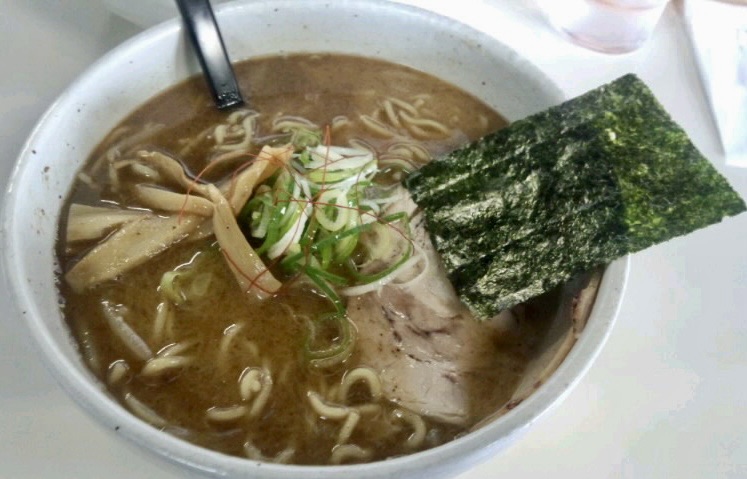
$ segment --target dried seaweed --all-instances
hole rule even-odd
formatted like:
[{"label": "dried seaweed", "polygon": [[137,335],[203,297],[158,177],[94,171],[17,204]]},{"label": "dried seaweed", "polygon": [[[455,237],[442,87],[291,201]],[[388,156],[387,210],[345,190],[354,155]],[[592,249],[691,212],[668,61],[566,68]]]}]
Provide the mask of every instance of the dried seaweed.
[{"label": "dried seaweed", "polygon": [[689,233],[744,211],[745,203],[694,146],[683,129],[675,124],[644,83],[633,75],[628,75],[560,105],[517,122],[428,164],[407,178],[405,184],[425,214],[427,227],[459,295],[478,317],[485,318],[546,291],[581,272],[680,235]]}]

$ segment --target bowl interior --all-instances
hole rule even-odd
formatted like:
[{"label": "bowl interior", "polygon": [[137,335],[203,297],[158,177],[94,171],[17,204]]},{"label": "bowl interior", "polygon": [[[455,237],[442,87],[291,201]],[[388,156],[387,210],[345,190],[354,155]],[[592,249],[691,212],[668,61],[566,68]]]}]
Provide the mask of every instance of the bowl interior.
[{"label": "bowl interior", "polygon": [[[111,399],[84,365],[60,314],[55,284],[56,265],[54,251],[60,207],[79,167],[107,132],[145,100],[199,71],[178,23],[173,20],[148,31],[123,44],[96,63],[57,100],[39,122],[19,157],[6,197],[3,225],[5,264],[16,299],[45,360],[60,384],[84,407],[110,428],[117,426],[121,434],[152,451],[206,473],[233,476],[250,473],[255,477],[297,477],[303,468],[304,477],[439,477],[456,473],[502,445],[554,403],[586,369],[606,337],[618,308],[628,264],[621,260],[608,267],[601,281],[596,302],[583,333],[570,332],[567,325],[557,333],[547,356],[538,363],[531,384],[542,378],[542,387],[520,390],[521,402],[499,419],[459,440],[430,451],[374,464],[321,468],[265,465],[200,449],[158,431],[134,418]],[[329,52],[361,55],[394,61],[440,77],[478,97],[510,120],[518,119],[563,101],[562,92],[535,67],[498,41],[462,24],[415,8],[373,0],[337,2],[302,2],[281,0],[273,2],[237,2],[223,6],[217,13],[233,61],[264,55],[307,52]]]}]

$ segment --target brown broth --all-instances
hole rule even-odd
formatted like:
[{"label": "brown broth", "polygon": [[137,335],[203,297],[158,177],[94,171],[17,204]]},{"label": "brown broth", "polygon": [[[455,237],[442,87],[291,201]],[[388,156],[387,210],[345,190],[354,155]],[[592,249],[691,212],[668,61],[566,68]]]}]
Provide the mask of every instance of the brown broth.
[{"label": "brown broth", "polygon": [[[93,371],[106,384],[109,364],[123,359],[131,366],[126,380],[108,389],[120,401],[130,393],[169,423],[164,429],[191,442],[229,454],[243,456],[247,437],[267,456],[273,456],[290,445],[297,450],[292,462],[300,464],[327,464],[342,422],[331,420],[311,420],[307,391],[322,391],[339,383],[343,372],[356,364],[355,354],[341,367],[328,371],[311,370],[302,354],[305,325],[288,314],[287,307],[312,315],[330,310],[327,302],[301,282],[283,290],[282,296],[260,303],[241,293],[224,261],[207,239],[179,244],[118,278],[77,295],[61,281],[64,316],[85,350],[93,351],[96,360],[89,362]],[[343,56],[307,55],[265,58],[237,64],[236,71],[253,108],[260,112],[259,132],[269,132],[271,119],[282,114],[306,118],[320,125],[327,125],[342,114],[352,119],[375,110],[383,97],[408,98],[423,94],[431,97],[432,114],[454,130],[450,137],[422,142],[431,154],[437,155],[503,126],[505,121],[479,101],[449,84],[412,69],[375,60]],[[470,423],[459,427],[426,419],[428,438],[420,449],[435,446],[458,436],[508,400],[553,315],[558,295],[551,295],[530,305],[518,340],[496,347],[495,371],[475,388]],[[227,113],[214,109],[201,78],[193,78],[161,94],[132,113],[121,125],[137,127],[150,122],[166,124],[165,130],[147,140],[143,146],[176,154],[184,145],[179,141],[198,134],[208,126],[225,120]],[[192,342],[189,353],[197,358],[190,366],[167,380],[147,380],[136,373],[142,365],[111,333],[101,311],[101,301],[128,305],[130,326],[156,351],[171,343]],[[171,337],[158,343],[152,341],[155,311],[162,298],[158,288],[162,274],[190,261],[198,251],[205,251],[200,269],[213,275],[208,298],[177,307]],[[260,417],[219,425],[206,420],[206,411],[213,407],[229,407],[240,403],[238,382],[244,368],[264,365],[274,373],[272,396]],[[379,414],[361,419],[348,442],[373,449],[372,461],[412,452],[401,447],[410,432],[407,428],[392,429],[389,412],[397,406],[382,400]],[[78,181],[66,203],[106,201],[128,206],[131,198],[109,192],[103,194]],[[335,133],[332,144],[346,144],[350,138],[364,138],[382,152],[393,142],[350,127]],[[58,253],[63,271],[67,271],[84,250],[68,250],[63,233],[58,240]],[[222,366],[216,360],[227,329],[242,325]],[[207,150],[197,149],[180,159],[192,172],[202,170]],[[115,132],[90,157],[89,166],[118,139]],[[366,402],[367,392],[355,390],[351,401]],[[106,182],[105,174],[99,172],[95,181]],[[253,355],[252,348],[259,349],[259,358]]]}]

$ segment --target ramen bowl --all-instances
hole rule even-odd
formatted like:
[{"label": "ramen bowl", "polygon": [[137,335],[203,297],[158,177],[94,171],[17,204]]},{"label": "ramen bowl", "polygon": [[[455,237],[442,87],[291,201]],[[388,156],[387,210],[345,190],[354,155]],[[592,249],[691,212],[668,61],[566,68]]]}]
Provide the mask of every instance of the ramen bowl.
[{"label": "ramen bowl", "polygon": [[[546,337],[543,353],[530,364],[512,399],[468,434],[433,449],[366,464],[333,466],[302,466],[270,464],[222,454],[185,442],[141,421],[111,397],[102,383],[89,371],[62,316],[57,286],[59,270],[55,247],[62,205],[79,168],[105,135],[141,103],[200,71],[179,22],[171,21],[144,32],[110,52],[79,77],[46,112],[24,146],[8,187],[3,219],[4,261],[13,295],[42,357],[59,383],[79,405],[106,428],[141,448],[144,454],[154,454],[194,472],[216,477],[309,478],[448,477],[468,469],[511,443],[539,417],[560,401],[590,366],[612,327],[621,300],[628,267],[625,259],[608,264],[589,294],[577,299],[564,321],[557,320]],[[401,64],[429,73],[470,93],[511,121],[539,111],[564,100],[562,92],[542,72],[499,41],[454,20],[408,6],[374,0],[356,0],[343,2],[281,1],[270,2],[239,2],[226,5],[216,12],[233,61],[278,54],[330,52],[377,58]]]}]

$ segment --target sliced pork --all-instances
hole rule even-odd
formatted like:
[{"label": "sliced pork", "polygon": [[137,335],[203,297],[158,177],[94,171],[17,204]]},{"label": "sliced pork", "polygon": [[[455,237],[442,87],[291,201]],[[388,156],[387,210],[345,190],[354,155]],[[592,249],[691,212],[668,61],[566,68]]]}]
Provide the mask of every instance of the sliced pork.
[{"label": "sliced pork", "polygon": [[348,315],[359,330],[357,349],[361,362],[377,370],[380,374],[385,395],[391,400],[415,412],[452,424],[464,424],[470,419],[474,402],[492,391],[485,391],[485,375],[494,375],[497,368],[496,346],[501,336],[511,329],[516,321],[512,313],[506,312],[484,324],[475,320],[458,298],[446,275],[424,228],[422,216],[416,213],[414,203],[407,196],[395,207],[411,215],[412,235],[424,258],[419,266],[426,271],[404,272],[411,277],[384,286],[379,291],[353,298],[348,302]]}]

